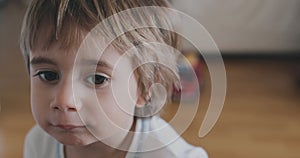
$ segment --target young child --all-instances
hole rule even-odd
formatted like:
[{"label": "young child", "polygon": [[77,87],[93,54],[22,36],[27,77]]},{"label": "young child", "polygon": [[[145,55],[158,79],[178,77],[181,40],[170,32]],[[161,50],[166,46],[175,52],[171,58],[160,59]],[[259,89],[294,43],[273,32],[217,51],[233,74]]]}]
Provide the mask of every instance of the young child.
[{"label": "young child", "polygon": [[[31,107],[34,118],[37,124],[28,134],[25,141],[24,158],[96,158],[105,157],[148,158],[153,157],[172,158],[176,157],[185,158],[206,158],[207,154],[202,148],[189,145],[164,121],[156,113],[162,108],[159,104],[161,89],[153,86],[158,83],[164,86],[167,93],[166,97],[170,98],[173,86],[178,82],[176,66],[176,54],[172,51],[161,51],[151,44],[157,42],[177,48],[177,37],[174,32],[159,28],[152,28],[148,27],[129,30],[119,36],[119,32],[132,26],[146,21],[152,24],[171,24],[165,11],[157,12],[152,16],[146,10],[142,12],[132,12],[123,16],[113,18],[96,30],[99,24],[112,15],[132,8],[148,6],[168,7],[168,3],[164,0],[33,0],[30,5],[25,16],[21,36],[21,48],[30,74],[31,90]],[[142,15],[149,16],[149,18],[142,18]]]}]

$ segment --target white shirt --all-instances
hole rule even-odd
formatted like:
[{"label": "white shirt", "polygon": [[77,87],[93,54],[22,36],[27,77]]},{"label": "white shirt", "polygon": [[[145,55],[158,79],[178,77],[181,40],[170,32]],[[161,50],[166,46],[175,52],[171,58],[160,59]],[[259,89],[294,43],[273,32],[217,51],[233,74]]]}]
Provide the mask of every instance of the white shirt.
[{"label": "white shirt", "polygon": [[[133,152],[128,152],[125,158],[161,158],[208,158],[207,154],[202,148],[193,146],[184,141],[174,130],[174,129],[163,120],[159,117],[155,116],[147,119],[137,119],[136,126],[136,132],[134,136],[131,144],[128,151],[135,151]],[[26,138],[25,143],[24,154],[24,158],[65,158],[64,153],[64,148],[62,144],[42,130],[39,126],[36,125],[31,129]],[[156,150],[148,151],[148,149],[152,149],[154,148],[159,148]]]}]

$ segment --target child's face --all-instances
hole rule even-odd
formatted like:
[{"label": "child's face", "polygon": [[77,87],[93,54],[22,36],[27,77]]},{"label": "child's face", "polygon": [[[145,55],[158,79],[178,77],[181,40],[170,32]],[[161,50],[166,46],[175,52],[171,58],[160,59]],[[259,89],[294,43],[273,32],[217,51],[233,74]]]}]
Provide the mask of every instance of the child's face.
[{"label": "child's face", "polygon": [[[86,54],[82,54],[76,57],[76,51],[68,51],[60,49],[55,45],[46,51],[39,49],[33,51],[30,55],[31,102],[33,115],[37,123],[47,132],[63,144],[72,145],[87,145],[102,140],[111,145],[116,145],[120,144],[132,126],[134,109],[139,95],[137,85],[137,81],[133,74],[133,69],[130,61],[128,57],[124,57],[115,49],[111,47],[105,50],[99,61],[94,57],[93,53],[99,51],[93,46],[80,50]],[[118,62],[119,58],[123,60]]]}]

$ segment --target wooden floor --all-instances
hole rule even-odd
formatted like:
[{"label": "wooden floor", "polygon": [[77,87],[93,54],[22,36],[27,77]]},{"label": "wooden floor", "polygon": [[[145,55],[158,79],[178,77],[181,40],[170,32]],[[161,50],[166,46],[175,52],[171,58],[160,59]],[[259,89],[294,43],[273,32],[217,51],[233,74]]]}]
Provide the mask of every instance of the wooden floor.
[{"label": "wooden floor", "polygon": [[[210,95],[210,78],[205,68],[205,80],[204,87],[201,94],[200,108],[193,122],[183,135],[186,140],[195,145],[200,145],[205,148],[211,158],[300,158],[300,89],[296,85],[294,81],[294,67],[300,62],[286,60],[250,59],[227,59],[225,62],[228,80],[226,102],[220,118],[213,130],[204,138],[198,138],[198,131],[208,104]],[[18,34],[24,8],[16,3],[11,3],[7,7],[0,9],[0,30],[1,34],[0,39],[0,103],[1,107],[0,116],[0,158],[17,158],[22,157],[23,147],[23,143],[26,133],[34,124],[30,111],[29,88],[29,83],[28,78],[21,55],[18,48]],[[175,104],[167,106],[164,110],[163,116],[166,120],[170,120],[176,111],[178,106]]]}]

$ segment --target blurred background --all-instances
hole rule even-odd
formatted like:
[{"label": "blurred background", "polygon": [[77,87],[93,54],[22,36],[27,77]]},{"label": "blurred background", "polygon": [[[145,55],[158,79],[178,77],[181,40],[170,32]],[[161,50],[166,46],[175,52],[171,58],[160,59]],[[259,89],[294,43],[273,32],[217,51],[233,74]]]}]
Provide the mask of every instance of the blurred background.
[{"label": "blurred background", "polygon": [[[224,107],[221,116],[212,131],[204,138],[198,138],[198,131],[210,100],[210,77],[205,63],[194,48],[189,44],[183,44],[183,51],[193,66],[197,73],[201,87],[200,107],[193,122],[182,136],[191,144],[201,146],[206,149],[211,158],[264,158],[268,157],[277,158],[299,158],[300,136],[300,0],[294,0],[211,0],[172,0],[174,7],[197,19],[209,32],[217,44],[222,54],[227,74],[227,93]],[[28,2],[19,0],[0,0],[0,108],[0,158],[15,158],[22,157],[24,139],[27,132],[34,124],[30,110],[29,81],[27,71],[20,52],[18,41],[22,20]],[[173,104],[167,105],[162,113],[163,119],[170,120],[174,115],[179,106],[176,100]],[[194,91],[191,87],[185,91]],[[189,30],[193,32],[198,30]]]}]

